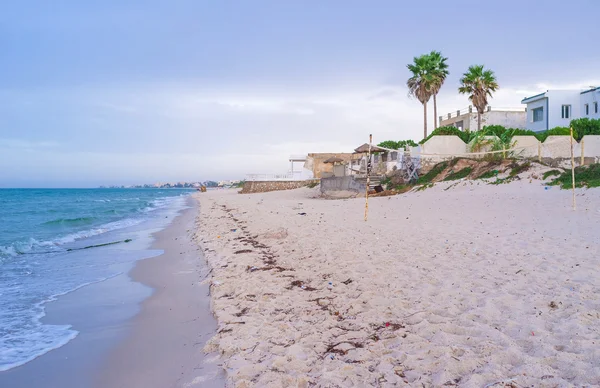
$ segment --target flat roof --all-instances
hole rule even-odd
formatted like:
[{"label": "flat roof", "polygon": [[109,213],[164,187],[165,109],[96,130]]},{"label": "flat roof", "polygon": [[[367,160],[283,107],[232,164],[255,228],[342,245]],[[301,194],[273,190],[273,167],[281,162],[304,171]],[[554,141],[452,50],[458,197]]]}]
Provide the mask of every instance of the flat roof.
[{"label": "flat roof", "polygon": [[588,90],[586,90],[582,92],[580,93],[583,94],[590,92],[593,92],[597,90],[599,90],[600,92],[600,87],[595,87]]},{"label": "flat roof", "polygon": [[536,100],[543,97],[547,92],[548,91],[541,93],[533,96],[524,98],[521,102],[522,103],[526,103],[526,101],[531,100]]}]

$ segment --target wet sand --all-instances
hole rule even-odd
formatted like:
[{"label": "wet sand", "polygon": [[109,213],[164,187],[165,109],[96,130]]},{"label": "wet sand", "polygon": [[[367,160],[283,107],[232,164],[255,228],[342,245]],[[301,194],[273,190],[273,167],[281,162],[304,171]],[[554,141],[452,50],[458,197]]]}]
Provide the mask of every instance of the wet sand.
[{"label": "wet sand", "polygon": [[[191,239],[190,234],[195,231],[195,220],[198,213],[197,201],[188,199],[189,208],[184,210],[163,230],[155,233],[151,250],[143,242],[134,254],[140,257],[153,257],[120,265],[114,269],[122,274],[101,282],[90,285],[60,297],[55,301],[46,305],[45,324],[69,324],[79,332],[76,338],[60,348],[51,351],[19,367],[0,373],[0,388],[76,388],[99,387],[105,388],[122,387],[132,388],[201,387],[224,387],[224,381],[217,357],[205,357],[202,349],[208,338],[215,334],[216,324],[211,312],[208,286],[200,284],[207,274],[206,263],[198,247]],[[113,251],[107,248],[106,255]]]},{"label": "wet sand", "polygon": [[155,234],[153,247],[163,249],[164,255],[138,262],[130,274],[134,280],[154,288],[154,294],[142,304],[141,312],[130,322],[129,335],[109,354],[108,361],[100,367],[94,378],[94,387],[128,388],[139,387],[149,388],[186,387],[199,387],[208,388],[224,386],[224,378],[217,356],[204,355],[203,348],[206,342],[216,332],[216,322],[210,311],[209,286],[200,283],[208,274],[206,265],[198,246],[190,238],[195,231],[194,222],[198,212],[197,204],[191,200],[192,208],[184,210],[167,229]]}]

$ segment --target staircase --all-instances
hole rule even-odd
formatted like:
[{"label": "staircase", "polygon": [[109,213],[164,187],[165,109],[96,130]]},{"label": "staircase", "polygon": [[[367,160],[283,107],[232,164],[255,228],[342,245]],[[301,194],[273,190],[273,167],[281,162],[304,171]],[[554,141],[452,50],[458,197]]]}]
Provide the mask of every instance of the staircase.
[{"label": "staircase", "polygon": [[[373,190],[375,186],[376,186],[380,185],[381,181],[383,178],[382,176],[374,175],[370,177],[369,188],[371,190]],[[366,186],[367,180],[366,176],[362,177],[356,177],[354,178],[356,182],[360,183],[361,185]]]}]

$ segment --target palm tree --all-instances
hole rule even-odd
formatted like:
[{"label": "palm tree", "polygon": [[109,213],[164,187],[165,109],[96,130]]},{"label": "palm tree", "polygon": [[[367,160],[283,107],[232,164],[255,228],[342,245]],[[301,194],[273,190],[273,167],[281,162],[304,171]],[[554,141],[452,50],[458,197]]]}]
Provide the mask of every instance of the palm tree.
[{"label": "palm tree", "polygon": [[461,85],[458,90],[461,94],[469,94],[469,99],[476,108],[478,113],[478,131],[481,130],[481,117],[488,103],[487,97],[492,97],[492,92],[495,92],[499,87],[494,72],[490,70],[485,70],[483,65],[471,65],[460,80]]},{"label": "palm tree", "polygon": [[432,70],[433,68],[433,63],[431,57],[428,55],[422,55],[418,57],[414,57],[413,63],[407,65],[407,67],[412,74],[412,76],[407,80],[407,84],[409,91],[409,95],[415,97],[423,104],[424,110],[424,138],[427,138],[427,104],[433,93],[436,78]]},{"label": "palm tree", "polygon": [[448,65],[445,60],[449,59],[445,57],[438,51],[433,51],[428,55],[430,56],[433,68],[432,71],[436,78],[436,79],[433,85],[433,91],[434,117],[434,129],[437,129],[438,125],[437,106],[437,95],[449,73],[448,69]]}]

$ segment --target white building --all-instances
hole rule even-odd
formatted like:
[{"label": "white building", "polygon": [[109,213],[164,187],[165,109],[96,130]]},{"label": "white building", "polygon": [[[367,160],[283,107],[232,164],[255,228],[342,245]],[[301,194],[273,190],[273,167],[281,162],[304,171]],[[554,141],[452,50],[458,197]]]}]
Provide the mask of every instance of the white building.
[{"label": "white building", "polygon": [[600,101],[600,87],[597,87],[584,91],[580,93],[581,105],[581,117],[587,117],[593,119],[600,119],[600,109],[599,105]]},{"label": "white building", "polygon": [[[501,125],[510,128],[515,128],[524,129],[526,126],[526,114],[525,107],[518,107],[504,108],[492,107],[488,105],[481,117],[481,128],[490,125]],[[449,113],[443,116],[439,116],[439,127],[449,126],[453,126],[463,131],[469,130],[476,131],[478,124],[478,117],[477,110],[471,104],[467,108]]]},{"label": "white building", "polygon": [[534,131],[543,131],[557,127],[569,127],[571,120],[584,117],[593,118],[600,118],[598,103],[600,95],[600,88],[593,88],[582,92],[578,90],[549,90],[543,93],[523,99],[521,103],[527,105],[527,129]]}]

